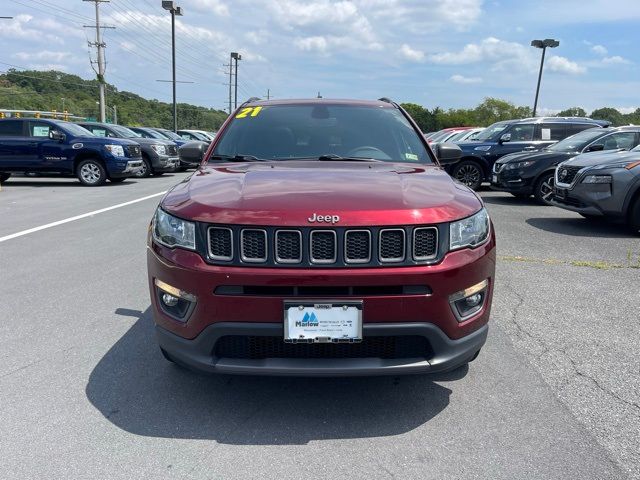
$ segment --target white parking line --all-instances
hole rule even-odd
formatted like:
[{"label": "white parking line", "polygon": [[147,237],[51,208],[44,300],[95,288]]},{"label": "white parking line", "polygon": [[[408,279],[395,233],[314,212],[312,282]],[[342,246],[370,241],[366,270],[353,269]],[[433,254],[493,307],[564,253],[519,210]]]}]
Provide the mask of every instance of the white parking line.
[{"label": "white parking line", "polygon": [[60,225],[81,219],[116,209],[147,200],[159,196],[163,195],[167,192],[165,191],[158,193],[108,207],[83,214],[43,225],[22,231],[2,237],[0,237],[0,243],[9,240],[39,231]]}]

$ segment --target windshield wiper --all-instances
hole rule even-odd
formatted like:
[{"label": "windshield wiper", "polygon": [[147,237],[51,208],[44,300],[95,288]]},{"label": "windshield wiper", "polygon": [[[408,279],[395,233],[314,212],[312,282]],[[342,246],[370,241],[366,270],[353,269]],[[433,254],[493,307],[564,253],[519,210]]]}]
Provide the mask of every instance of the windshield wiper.
[{"label": "windshield wiper", "polygon": [[237,155],[224,155],[214,154],[216,155],[211,155],[210,159],[224,160],[232,162],[242,162],[263,161],[267,160],[250,155],[243,154]]},{"label": "windshield wiper", "polygon": [[352,161],[375,162],[381,162],[382,160],[372,158],[364,157],[348,157],[350,156],[345,157],[334,154],[325,154],[327,155],[322,155],[317,158],[320,161]]}]

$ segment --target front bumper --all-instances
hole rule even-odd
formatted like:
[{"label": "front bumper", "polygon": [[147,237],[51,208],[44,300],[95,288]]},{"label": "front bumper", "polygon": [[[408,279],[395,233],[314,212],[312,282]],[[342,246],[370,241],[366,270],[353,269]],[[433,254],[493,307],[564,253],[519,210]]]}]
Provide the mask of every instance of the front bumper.
[{"label": "front bumper", "polygon": [[[495,239],[492,232],[488,243],[473,249],[464,249],[448,253],[440,263],[434,265],[356,269],[313,269],[232,267],[209,265],[196,253],[181,249],[172,250],[151,242],[147,251],[148,272],[153,314],[161,346],[175,359],[197,369],[213,372],[288,375],[361,375],[435,372],[447,370],[470,360],[484,343],[492,300],[495,269]],[[416,294],[407,293],[332,297],[332,300],[363,300],[363,336],[411,335],[424,337],[430,347],[424,356],[400,355],[385,359],[383,355],[372,358],[284,358],[280,357],[252,359],[219,358],[215,355],[217,339],[232,332],[236,335],[283,337],[284,302],[297,297],[260,294],[220,293],[220,287],[237,285],[259,287],[284,287],[290,285],[301,287],[337,287],[347,285],[354,287],[428,286],[428,293]],[[449,300],[451,295],[485,280],[489,281],[482,310],[463,321],[457,320]],[[155,282],[156,278],[196,298],[182,322],[169,315],[162,305]]]},{"label": "front bumper", "polygon": [[522,170],[508,170],[502,169],[499,173],[492,172],[491,177],[490,189],[497,191],[502,191],[517,194],[532,194],[533,190],[532,179],[521,176]]},{"label": "front bumper", "polygon": [[180,165],[179,157],[175,156],[169,156],[159,155],[156,160],[153,161],[153,167],[154,171],[159,172],[173,172],[177,170]]},{"label": "front bumper", "polygon": [[[585,215],[594,216],[605,216],[617,218],[624,218],[624,208],[625,196],[628,190],[628,183],[622,182],[616,182],[616,175],[611,176],[615,182],[608,184],[586,184],[580,182],[581,178],[569,188],[564,188],[561,186],[554,186],[554,195],[551,201],[552,204],[561,208]],[[602,174],[611,174],[609,171]],[[626,176],[626,171],[621,174]]]},{"label": "front bumper", "polygon": [[413,335],[425,337],[431,347],[430,355],[422,357],[393,359],[371,358],[275,358],[253,359],[216,357],[215,352],[215,345],[221,337],[228,335],[275,336],[283,337],[283,323],[257,323],[221,322],[209,326],[196,338],[189,340],[176,335],[161,327],[156,326],[157,339],[161,347],[176,361],[191,368],[210,373],[254,375],[313,376],[365,376],[434,373],[448,371],[472,360],[485,343],[488,331],[488,325],[483,326],[474,332],[458,340],[449,339],[436,325],[428,323],[395,323],[363,325],[363,333],[365,337],[397,335]]},{"label": "front bumper", "polygon": [[124,169],[120,171],[110,171],[108,175],[112,178],[126,178],[134,176],[142,170],[143,166],[143,162],[141,158],[140,159],[128,160]]}]

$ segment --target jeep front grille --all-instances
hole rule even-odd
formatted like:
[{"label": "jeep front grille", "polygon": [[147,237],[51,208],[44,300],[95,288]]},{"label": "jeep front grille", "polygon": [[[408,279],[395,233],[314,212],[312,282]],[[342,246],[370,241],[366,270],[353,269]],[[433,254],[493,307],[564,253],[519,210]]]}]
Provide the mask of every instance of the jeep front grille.
[{"label": "jeep front grille", "polygon": [[313,267],[317,268],[397,266],[435,263],[441,258],[439,226],[327,228],[297,227],[249,227],[229,225],[211,226],[204,225],[208,248],[207,259],[212,263],[242,266],[241,265],[283,267]]},{"label": "jeep front grille", "polygon": [[166,149],[167,153],[167,155],[172,156],[178,155],[176,154],[178,153],[177,146],[175,145],[168,145]]},{"label": "jeep front grille", "polygon": [[141,155],[141,150],[140,146],[136,145],[129,145],[131,146],[127,146],[126,152],[128,157],[140,157]]}]

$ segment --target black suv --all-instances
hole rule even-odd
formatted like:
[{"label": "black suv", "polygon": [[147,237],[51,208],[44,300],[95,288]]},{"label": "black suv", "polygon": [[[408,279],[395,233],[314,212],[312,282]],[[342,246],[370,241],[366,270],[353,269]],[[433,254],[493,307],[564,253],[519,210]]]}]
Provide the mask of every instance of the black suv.
[{"label": "black suv", "polygon": [[118,125],[93,122],[81,122],[80,125],[91,132],[95,135],[100,137],[119,138],[126,138],[134,141],[140,145],[143,162],[143,169],[135,176],[142,177],[147,177],[152,174],[158,176],[166,172],[175,172],[179,165],[177,146],[174,142],[166,139],[150,139],[142,137],[138,134],[126,127]]},{"label": "black suv", "polygon": [[493,124],[478,134],[472,142],[458,144],[463,153],[461,160],[457,163],[447,167],[447,171],[456,179],[475,190],[479,188],[483,181],[489,181],[493,165],[496,160],[507,154],[525,151],[532,151],[542,149],[581,131],[591,128],[608,126],[610,122],[595,120],[583,117],[538,117],[516,120],[502,121]]},{"label": "black suv", "polygon": [[540,151],[532,152],[523,152],[506,155],[494,163],[491,185],[492,189],[511,193],[515,196],[524,198],[533,194],[538,202],[542,204],[550,205],[553,193],[555,167],[560,163],[568,160],[582,153],[609,150],[630,150],[640,143],[640,127],[636,126],[613,128],[593,128],[576,134]]}]

